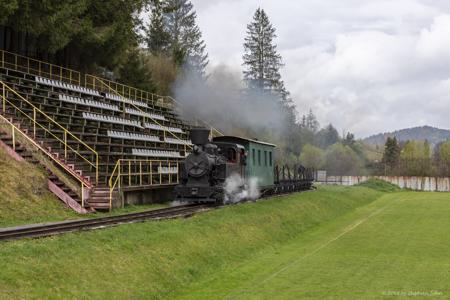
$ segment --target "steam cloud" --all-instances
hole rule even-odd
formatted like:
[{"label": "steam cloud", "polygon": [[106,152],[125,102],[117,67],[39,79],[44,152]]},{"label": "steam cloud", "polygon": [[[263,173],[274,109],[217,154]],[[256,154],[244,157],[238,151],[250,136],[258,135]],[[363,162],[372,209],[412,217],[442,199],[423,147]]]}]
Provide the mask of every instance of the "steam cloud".
[{"label": "steam cloud", "polygon": [[260,197],[260,192],[258,184],[258,179],[253,177],[246,182],[239,174],[232,174],[226,179],[225,184],[225,192],[224,203],[226,204],[237,203],[244,200],[255,200]]},{"label": "steam cloud", "polygon": [[211,73],[206,81],[192,74],[187,74],[178,78],[174,89],[176,99],[182,104],[183,108],[178,112],[183,119],[194,120],[195,118],[203,120],[215,127],[224,131],[229,134],[238,133],[240,129],[244,129],[251,130],[253,133],[270,130],[270,132],[282,131],[284,119],[278,95],[258,92],[244,91],[240,74],[232,71],[225,66],[218,66]]}]

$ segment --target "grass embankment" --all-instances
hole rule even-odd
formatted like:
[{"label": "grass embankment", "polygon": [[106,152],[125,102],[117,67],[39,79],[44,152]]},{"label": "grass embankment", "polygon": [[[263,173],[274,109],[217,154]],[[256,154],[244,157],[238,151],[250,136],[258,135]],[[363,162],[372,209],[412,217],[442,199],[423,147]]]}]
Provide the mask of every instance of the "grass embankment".
[{"label": "grass embankment", "polygon": [[18,162],[13,159],[0,147],[0,227],[29,223],[34,223],[55,220],[61,220],[76,217],[76,214],[67,209],[47,188],[47,180],[43,170],[26,162]]},{"label": "grass embankment", "polygon": [[25,162],[18,162],[10,157],[1,147],[0,149],[0,228],[25,224],[59,221],[63,220],[85,218],[93,218],[158,208],[167,207],[167,204],[156,204],[135,206],[131,205],[121,209],[116,209],[111,213],[103,213],[84,215],[80,215],[68,208],[53,194],[48,190],[47,179],[42,168]]},{"label": "grass embankment", "polygon": [[[104,230],[71,234],[39,240],[7,242],[0,245],[0,298],[96,298],[100,299],[119,298],[171,298],[183,296],[197,298],[214,295],[207,292],[196,294],[202,286],[194,285],[195,289],[188,289],[192,284],[206,282],[210,285],[220,283],[230,270],[238,269],[247,263],[274,251],[305,234],[376,200],[384,192],[365,187],[321,187],[317,191],[281,197],[255,203],[243,204],[201,214],[188,219],[130,224]],[[227,290],[219,289],[217,295],[223,295]],[[215,282],[209,282],[209,278],[214,278]]]}]

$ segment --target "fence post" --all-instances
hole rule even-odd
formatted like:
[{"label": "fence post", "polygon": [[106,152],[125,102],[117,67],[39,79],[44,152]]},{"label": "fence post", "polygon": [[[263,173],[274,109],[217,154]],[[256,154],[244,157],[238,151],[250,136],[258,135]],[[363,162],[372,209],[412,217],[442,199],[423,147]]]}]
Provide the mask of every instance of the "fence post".
[{"label": "fence post", "polygon": [[36,109],[34,106],[33,111],[33,134],[35,140],[36,138]]},{"label": "fence post", "polygon": [[139,169],[140,179],[140,184],[142,187],[142,161],[139,161],[139,165],[140,171]]},{"label": "fence post", "polygon": [[14,152],[16,148],[15,145],[15,128],[13,124],[12,126],[12,144]]},{"label": "fence post", "polygon": [[149,171],[150,175],[150,185],[152,185],[153,184],[152,179],[153,174],[152,173],[152,161],[150,161],[150,173]]},{"label": "fence post", "polygon": [[158,169],[159,173],[159,184],[162,185],[162,179],[161,166],[162,164],[160,160],[159,165],[159,171]]},{"label": "fence post", "polygon": [[112,207],[112,200],[113,190],[110,186],[109,204],[109,210],[111,213]]},{"label": "fence post", "polygon": [[129,177],[128,175],[129,179],[129,186],[131,186],[131,161],[128,161],[128,173]]},{"label": "fence post", "polygon": [[121,188],[121,181],[122,183],[121,175],[122,177],[121,172],[121,160],[119,160],[118,173],[119,180],[118,185],[120,190]]},{"label": "fence post", "polygon": [[96,183],[98,186],[99,176],[99,158],[98,153],[94,153],[96,154]]},{"label": "fence post", "polygon": [[64,154],[66,161],[67,164],[67,131],[64,131]]},{"label": "fence post", "polygon": [[6,113],[6,96],[5,89],[5,85],[3,82],[2,85],[3,89],[2,87],[3,92],[2,90],[3,102],[3,113]]},{"label": "fence post", "polygon": [[82,202],[81,204],[84,209],[84,184],[85,183],[81,182],[81,202]]}]

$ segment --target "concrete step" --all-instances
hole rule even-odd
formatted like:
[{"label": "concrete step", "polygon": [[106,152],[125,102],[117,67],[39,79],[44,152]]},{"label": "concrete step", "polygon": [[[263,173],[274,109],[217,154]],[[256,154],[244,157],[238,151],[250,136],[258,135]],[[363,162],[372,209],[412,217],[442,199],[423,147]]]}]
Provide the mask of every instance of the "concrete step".
[{"label": "concrete step", "polygon": [[90,203],[91,207],[97,210],[109,210],[109,203]]}]

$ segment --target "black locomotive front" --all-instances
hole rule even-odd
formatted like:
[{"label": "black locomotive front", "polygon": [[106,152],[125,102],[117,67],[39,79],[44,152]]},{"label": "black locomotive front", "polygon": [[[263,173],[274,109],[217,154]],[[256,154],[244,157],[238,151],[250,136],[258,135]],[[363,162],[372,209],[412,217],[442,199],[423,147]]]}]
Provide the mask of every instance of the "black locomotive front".
[{"label": "black locomotive front", "polygon": [[193,128],[190,133],[191,140],[194,145],[192,153],[187,156],[184,163],[180,167],[180,183],[175,189],[176,196],[177,200],[185,202],[220,202],[223,197],[223,184],[226,178],[227,160],[221,153],[220,147],[209,142],[209,130],[202,128]]}]

